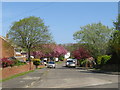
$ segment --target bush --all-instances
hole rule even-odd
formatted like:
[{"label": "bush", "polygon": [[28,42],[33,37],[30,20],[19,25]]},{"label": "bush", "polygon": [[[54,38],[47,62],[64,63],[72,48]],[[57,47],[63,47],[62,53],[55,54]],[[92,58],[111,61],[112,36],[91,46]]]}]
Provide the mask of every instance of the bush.
[{"label": "bush", "polygon": [[112,56],[106,55],[102,55],[104,56],[98,56],[97,60],[97,64],[102,66],[103,65],[107,63],[109,59],[110,61],[111,57]]},{"label": "bush", "polygon": [[60,55],[59,60],[63,61],[64,60],[64,56],[61,56]]},{"label": "bush", "polygon": [[14,66],[17,66],[27,64],[24,62],[22,62],[16,59],[17,60],[13,60],[14,62]]},{"label": "bush", "polygon": [[0,60],[0,64],[1,64],[3,68],[10,66],[12,67],[13,66],[17,66],[27,64],[24,62],[22,62],[14,58],[15,59],[9,58],[3,58],[1,59]]},{"label": "bush", "polygon": [[17,66],[26,64],[27,63],[19,60],[18,60],[14,57],[10,57],[9,60],[14,61],[14,66]]},{"label": "bush", "polygon": [[10,66],[12,67],[14,65],[14,61],[12,61],[7,58],[4,58],[0,59],[1,64],[3,68]]},{"label": "bush", "polygon": [[36,67],[37,69],[37,66],[41,64],[40,59],[33,59],[33,63]]}]

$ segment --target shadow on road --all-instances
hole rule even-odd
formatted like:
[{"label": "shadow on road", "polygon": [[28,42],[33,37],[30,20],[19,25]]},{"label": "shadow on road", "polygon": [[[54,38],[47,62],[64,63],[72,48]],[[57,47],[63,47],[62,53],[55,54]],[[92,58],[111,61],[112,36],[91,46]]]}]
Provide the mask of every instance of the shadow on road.
[{"label": "shadow on road", "polygon": [[85,73],[89,73],[100,74],[106,74],[115,75],[119,75],[119,73],[117,72],[110,72],[104,71],[92,70],[83,70],[79,72]]},{"label": "shadow on road", "polygon": [[69,70],[73,69],[71,70],[76,70],[82,73],[88,73],[101,74],[105,74],[118,75],[120,73],[116,72],[111,72],[103,71],[99,70],[87,69],[84,67],[79,67],[73,68],[75,67],[71,67],[61,66],[63,67],[58,67],[54,69],[60,69],[67,70],[71,69]]}]

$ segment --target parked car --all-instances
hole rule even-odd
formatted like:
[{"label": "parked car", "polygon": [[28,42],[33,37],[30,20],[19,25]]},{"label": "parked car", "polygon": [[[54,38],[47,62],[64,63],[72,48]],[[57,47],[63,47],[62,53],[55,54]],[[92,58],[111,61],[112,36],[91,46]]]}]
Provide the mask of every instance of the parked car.
[{"label": "parked car", "polygon": [[69,59],[71,58],[67,59],[66,64],[67,67],[76,67],[77,63],[77,60],[75,59]]},{"label": "parked car", "polygon": [[72,58],[68,58],[67,61],[72,60],[74,60]]},{"label": "parked car", "polygon": [[71,61],[73,62],[69,62],[68,67],[74,67],[75,68],[76,66],[75,62]]},{"label": "parked car", "polygon": [[44,58],[43,60],[45,67],[47,64],[47,58]]},{"label": "parked car", "polygon": [[47,63],[47,68],[55,68],[56,66],[55,62],[53,61],[51,61]]},{"label": "parked car", "polygon": [[66,67],[70,66],[70,63],[74,62],[71,60],[67,60],[66,63]]},{"label": "parked car", "polygon": [[55,58],[55,61],[58,62],[60,60],[57,58]]}]

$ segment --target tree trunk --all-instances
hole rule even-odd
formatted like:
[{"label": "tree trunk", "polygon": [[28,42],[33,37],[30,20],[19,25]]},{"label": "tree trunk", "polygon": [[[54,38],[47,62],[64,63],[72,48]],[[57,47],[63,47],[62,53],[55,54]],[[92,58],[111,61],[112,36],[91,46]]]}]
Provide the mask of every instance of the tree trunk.
[{"label": "tree trunk", "polygon": [[28,48],[28,59],[30,66],[30,71],[31,69],[31,60],[30,55],[31,57],[30,52],[30,48]]},{"label": "tree trunk", "polygon": [[93,66],[92,62],[90,62],[90,68],[94,67]]},{"label": "tree trunk", "polygon": [[38,66],[38,65],[35,65],[37,70]]},{"label": "tree trunk", "polygon": [[88,63],[87,61],[85,65],[86,69],[88,69]]}]

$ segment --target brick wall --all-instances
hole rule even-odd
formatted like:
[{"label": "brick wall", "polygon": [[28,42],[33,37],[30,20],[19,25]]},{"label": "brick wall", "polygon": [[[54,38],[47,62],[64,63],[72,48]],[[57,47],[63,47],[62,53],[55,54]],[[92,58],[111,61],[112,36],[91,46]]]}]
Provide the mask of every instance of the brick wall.
[{"label": "brick wall", "polygon": [[44,68],[46,66],[44,65],[39,65],[38,68]]},{"label": "brick wall", "polygon": [[7,57],[13,57],[14,55],[14,47],[9,44],[9,43],[4,40],[2,42],[3,48],[2,46],[2,51],[3,57],[9,58]]},{"label": "brick wall", "polygon": [[0,58],[2,58],[2,39],[0,37]]},{"label": "brick wall", "polygon": [[[12,67],[7,67],[0,70],[0,73],[2,73],[2,76],[0,76],[0,79],[4,79],[11,76],[24,72],[25,72],[30,70],[30,66],[29,64],[25,64],[27,65],[16,66]],[[31,65],[31,68],[32,66],[31,70],[33,70],[35,69],[35,66],[33,65]]]},{"label": "brick wall", "polygon": [[0,58],[6,58],[14,56],[14,47],[12,46],[6,41],[2,38],[0,36]]}]

